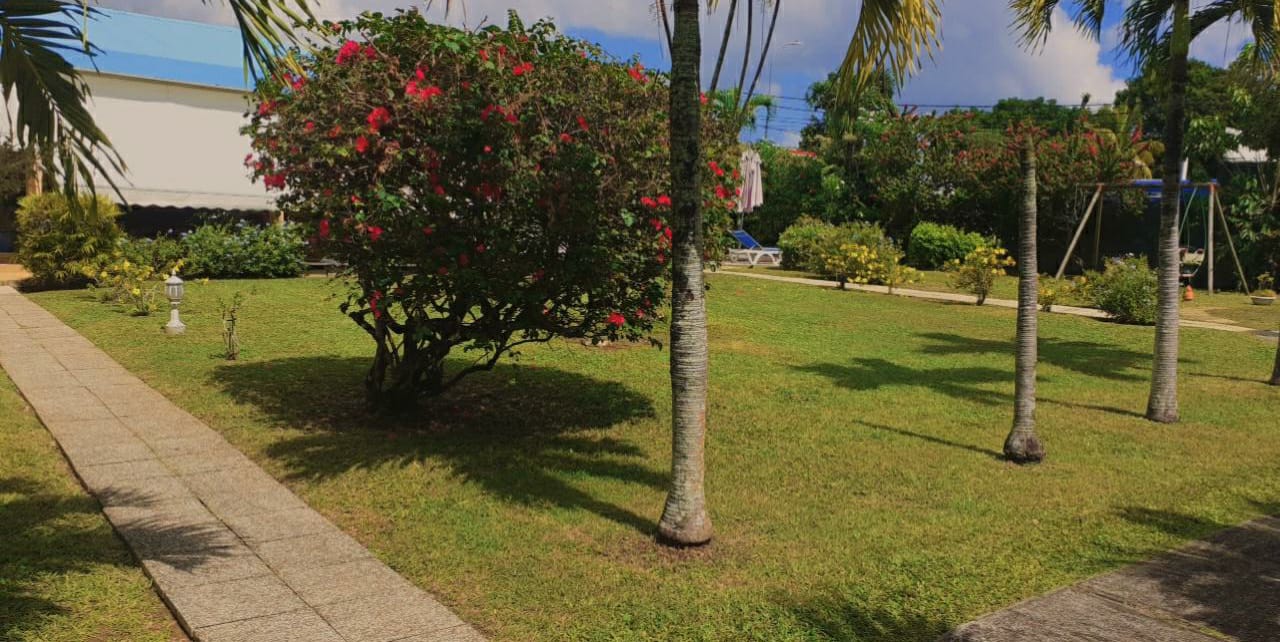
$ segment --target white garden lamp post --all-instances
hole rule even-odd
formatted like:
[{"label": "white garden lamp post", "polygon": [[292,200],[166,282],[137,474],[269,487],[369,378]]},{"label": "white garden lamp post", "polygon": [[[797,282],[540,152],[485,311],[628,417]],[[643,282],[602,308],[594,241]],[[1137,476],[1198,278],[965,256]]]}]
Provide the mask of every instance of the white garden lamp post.
[{"label": "white garden lamp post", "polygon": [[179,318],[179,306],[184,294],[184,281],[174,273],[165,281],[165,293],[170,302],[170,319],[163,329],[167,335],[179,335],[185,332],[186,327]]}]

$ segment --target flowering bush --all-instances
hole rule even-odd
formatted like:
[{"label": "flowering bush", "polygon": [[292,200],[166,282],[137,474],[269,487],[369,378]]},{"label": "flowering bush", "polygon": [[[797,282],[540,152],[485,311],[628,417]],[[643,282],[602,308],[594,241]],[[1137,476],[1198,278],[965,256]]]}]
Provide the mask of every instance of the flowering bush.
[{"label": "flowering bush", "polygon": [[[371,405],[398,408],[446,390],[470,373],[491,368],[518,345],[562,336],[631,341],[649,336],[665,296],[671,243],[666,79],[641,67],[610,60],[595,46],[560,35],[545,21],[526,29],[512,13],[508,28],[468,32],[430,23],[413,10],[390,17],[374,14],[323,27],[334,41],[301,58],[304,74],[260,84],[260,104],[249,113],[254,152],[246,162],[270,189],[280,190],[279,205],[293,219],[309,224],[317,250],[345,264],[353,288],[341,309],[373,338],[377,350],[366,383]],[[722,251],[735,194],[730,150],[735,143],[731,126],[706,120],[707,259],[715,260]],[[446,369],[446,356],[461,345],[474,357]]]},{"label": "flowering bush", "polygon": [[156,308],[161,299],[163,282],[167,274],[176,274],[182,267],[183,261],[179,259],[166,270],[156,270],[152,265],[135,263],[123,257],[121,252],[117,251],[111,255],[104,255],[81,265],[81,272],[91,280],[90,287],[102,302],[119,304],[134,316],[149,316]]},{"label": "flowering bush", "polygon": [[843,243],[836,247],[824,248],[822,256],[824,269],[822,273],[838,280],[842,289],[850,282],[858,284],[881,284],[889,286],[890,290],[897,286],[916,279],[916,270],[900,264],[904,254],[891,240],[881,238],[879,242],[867,243]]},{"label": "flowering bush", "polygon": [[886,242],[885,234],[878,225],[862,222],[845,223],[837,226],[809,216],[802,216],[782,233],[778,244],[783,253],[783,268],[801,270],[821,274],[826,273],[827,256],[839,253],[842,245],[880,246]]},{"label": "flowering bush", "polygon": [[1087,278],[1082,276],[1072,280],[1050,278],[1046,276],[1038,280],[1038,300],[1044,312],[1051,312],[1054,305],[1074,297],[1087,282]]},{"label": "flowering bush", "polygon": [[951,274],[950,280],[952,287],[970,292],[976,296],[978,305],[983,305],[993,288],[996,280],[1000,276],[1006,274],[1007,270],[1015,265],[1015,261],[1009,256],[1004,248],[983,246],[972,251],[961,260],[954,260],[947,264],[947,269]]},{"label": "flowering bush", "polygon": [[1087,278],[1086,293],[1094,305],[1111,315],[1117,321],[1128,324],[1151,325],[1155,323],[1157,308],[1158,280],[1156,271],[1149,266],[1144,256],[1109,261],[1103,273],[1088,273]]}]

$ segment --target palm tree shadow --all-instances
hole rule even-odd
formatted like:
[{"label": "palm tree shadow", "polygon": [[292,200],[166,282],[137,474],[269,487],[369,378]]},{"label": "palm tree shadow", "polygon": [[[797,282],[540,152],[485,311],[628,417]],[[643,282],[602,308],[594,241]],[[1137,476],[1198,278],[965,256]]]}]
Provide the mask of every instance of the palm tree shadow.
[{"label": "palm tree shadow", "polygon": [[[0,570],[0,616],[0,639],[19,637],[53,616],[70,614],[67,606],[49,598],[46,593],[48,578],[91,573],[104,567],[137,568],[138,564],[116,536],[125,538],[139,558],[164,564],[182,571],[193,571],[229,554],[232,544],[216,540],[215,529],[152,518],[135,519],[123,526],[117,522],[115,533],[106,523],[99,502],[82,492],[52,492],[48,484],[34,478],[15,476],[0,479],[0,494],[18,495],[16,499],[0,503],[0,528],[4,529]],[[98,498],[111,505],[144,509],[157,503],[159,499],[127,491],[107,489]]]},{"label": "palm tree shadow", "polygon": [[994,450],[950,440],[901,428],[859,420],[854,423],[876,430],[884,431],[928,442],[934,444],[967,451],[982,455],[999,460],[1004,460],[1005,456],[1000,452]]},{"label": "palm tree shadow", "polygon": [[376,416],[364,410],[362,381],[369,364],[366,359],[322,356],[229,364],[215,370],[214,380],[238,402],[255,407],[281,428],[303,429],[300,435],[283,437],[266,448],[266,454],[283,464],[293,478],[329,478],[354,469],[422,462],[446,466],[453,474],[506,501],[529,506],[549,506],[585,510],[649,535],[655,529],[653,520],[604,501],[565,480],[570,475],[618,480],[658,489],[667,488],[668,473],[649,467],[643,448],[606,434],[614,425],[655,414],[649,399],[623,385],[557,369],[501,365],[489,374],[470,377],[445,396],[427,403],[417,413],[399,417]]},{"label": "palm tree shadow", "polygon": [[[1268,517],[1235,526],[1173,511],[1129,507],[1118,511],[1124,519],[1151,529],[1181,537],[1201,538],[1187,546],[1111,575],[1090,580],[1086,585],[1102,594],[1122,596],[1129,603],[1170,612],[1191,622],[1205,626],[1244,642],[1269,642],[1280,638],[1280,593],[1275,590],[1275,578],[1280,575],[1280,518]],[[1268,515],[1280,514],[1280,503],[1252,501],[1254,508]]]},{"label": "palm tree shadow", "polygon": [[1013,402],[1012,394],[976,387],[981,384],[1012,383],[1013,374],[996,368],[976,367],[948,368],[913,368],[877,358],[857,358],[849,365],[823,363],[794,367],[800,371],[822,375],[841,387],[857,391],[866,391],[884,388],[907,387],[921,388],[940,393],[956,398],[988,405],[1005,405]]},{"label": "palm tree shadow", "polygon": [[837,640],[844,642],[868,642],[884,640],[919,640],[923,642],[934,640],[947,631],[948,627],[945,622],[923,614],[910,612],[890,611],[865,605],[862,600],[850,597],[846,598],[830,595],[802,603],[785,604],[788,610],[802,622],[822,635],[824,639]]},{"label": "palm tree shadow", "polygon": [[[1144,381],[1150,375],[1133,371],[1149,368],[1151,354],[1126,349],[1111,345],[1085,341],[1065,341],[1041,336],[1038,343],[1038,359],[1042,362],[1075,372],[1116,381]],[[974,338],[951,333],[931,332],[916,335],[935,342],[922,348],[920,352],[933,355],[966,355],[978,353],[1014,355],[1015,346],[1013,340],[1006,341]]]}]

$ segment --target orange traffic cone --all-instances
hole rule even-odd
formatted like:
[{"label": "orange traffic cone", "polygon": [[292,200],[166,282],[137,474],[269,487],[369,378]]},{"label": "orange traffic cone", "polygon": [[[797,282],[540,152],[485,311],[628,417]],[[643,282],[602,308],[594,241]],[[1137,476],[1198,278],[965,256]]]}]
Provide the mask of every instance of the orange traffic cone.
[{"label": "orange traffic cone", "polygon": [[1183,301],[1193,301],[1195,298],[1194,290],[1190,284],[1187,284],[1183,297]]}]

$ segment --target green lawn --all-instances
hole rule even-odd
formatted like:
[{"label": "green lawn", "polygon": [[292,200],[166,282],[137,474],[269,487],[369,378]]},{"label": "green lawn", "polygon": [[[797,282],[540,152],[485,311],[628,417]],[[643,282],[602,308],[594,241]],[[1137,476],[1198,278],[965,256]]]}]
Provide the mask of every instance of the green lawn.
[{"label": "green lawn", "polygon": [[[1183,302],[1182,315],[1187,319],[1232,324],[1260,330],[1274,330],[1280,327],[1280,305],[1262,306],[1253,305],[1249,297],[1238,292],[1218,292],[1211,295],[1204,291],[1196,291],[1196,299],[1190,302]],[[920,282],[902,286],[911,289],[944,292],[958,292],[949,282],[949,275],[942,271],[920,271]],[[1000,299],[1017,300],[1018,279],[1015,275],[998,277],[990,297]],[[749,271],[773,275],[823,279],[823,277],[804,272],[757,266]],[[1090,303],[1082,297],[1071,295],[1059,300],[1057,304],[1090,307]],[[749,269],[739,266],[724,266],[724,270],[741,272]]]},{"label": "green lawn", "polygon": [[[205,420],[397,569],[499,640],[925,640],[984,612],[1135,560],[1257,515],[1280,512],[1280,428],[1275,419],[1280,390],[1265,386],[1275,348],[1252,336],[1193,330],[1184,331],[1183,423],[1167,427],[1143,421],[1152,330],[1055,315],[1043,317],[1040,427],[1050,453],[1045,465],[1022,469],[1003,462],[998,453],[1011,421],[1013,310],[952,305],[730,277],[710,277],[712,379],[707,486],[717,540],[708,550],[675,552],[657,546],[652,538],[665,493],[670,447],[667,353],[645,346],[586,347],[567,341],[529,349],[518,363],[474,378],[409,421],[391,421],[362,413],[360,388],[371,345],[336,308],[335,287],[322,279],[221,283],[188,287],[187,336],[167,340],[159,318],[130,318],[75,291],[33,296],[175,401]],[[238,289],[253,292],[242,314],[242,362],[220,362],[215,299]]]},{"label": "green lawn", "polygon": [[147,641],[186,640],[155,593],[149,581],[110,528],[96,501],[89,497],[74,478],[51,437],[5,375],[0,371],[0,614],[0,640],[19,642]]}]

